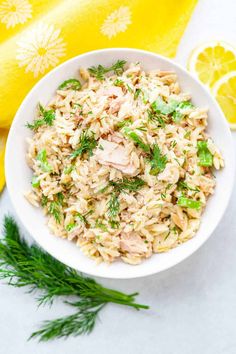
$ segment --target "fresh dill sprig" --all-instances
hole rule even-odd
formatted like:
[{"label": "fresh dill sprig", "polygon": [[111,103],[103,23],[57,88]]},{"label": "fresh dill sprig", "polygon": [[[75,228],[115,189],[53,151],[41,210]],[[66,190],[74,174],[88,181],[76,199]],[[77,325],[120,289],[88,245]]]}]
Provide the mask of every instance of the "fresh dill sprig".
[{"label": "fresh dill sprig", "polygon": [[108,230],[107,226],[104,224],[103,223],[103,222],[98,219],[99,220],[96,220],[95,224],[95,228],[98,228],[105,232],[109,231]]},{"label": "fresh dill sprig", "polygon": [[36,337],[40,337],[40,341],[47,341],[51,339],[58,338],[66,338],[70,336],[76,336],[84,334],[89,334],[93,329],[95,325],[98,314],[104,305],[102,304],[95,309],[88,311],[79,311],[74,314],[60,318],[49,321],[44,321],[41,329],[37,331],[33,332],[29,339]]},{"label": "fresh dill sprig", "polygon": [[141,179],[137,177],[131,178],[126,178],[124,177],[123,179],[116,181],[111,181],[110,180],[109,185],[113,187],[113,189],[117,192],[125,192],[123,191],[135,192],[137,191],[145,185],[145,182]]},{"label": "fresh dill sprig", "polygon": [[26,125],[26,127],[32,130],[37,130],[40,126],[45,125],[47,125],[52,126],[53,122],[55,119],[55,112],[53,109],[47,110],[39,103],[39,110],[41,118],[40,119],[36,119],[31,123],[27,122]]},{"label": "fresh dill sprig", "polygon": [[137,100],[139,96],[142,92],[143,91],[139,88],[137,89],[136,90],[134,94],[134,100]]},{"label": "fresh dill sprig", "polygon": [[77,218],[83,223],[87,225],[89,225],[89,223],[87,219],[87,216],[91,215],[94,211],[92,210],[91,210],[87,212],[88,213],[82,214],[78,212],[76,213],[75,217]]},{"label": "fresh dill sprig", "polygon": [[[150,174],[152,175],[156,175],[160,172],[163,171],[166,165],[167,161],[167,156],[162,154],[157,144],[150,145],[145,143],[136,132],[133,131],[130,127],[124,126],[122,130],[123,130],[124,135],[128,137],[129,139],[133,140],[134,143],[146,153],[151,164]],[[142,131],[144,127],[141,127]]]},{"label": "fresh dill sprig", "polygon": [[117,75],[121,75],[122,74],[124,70],[124,66],[126,63],[126,61],[124,60],[116,60],[118,61],[109,67],[105,67],[101,65],[95,66],[88,68],[89,73],[98,80],[104,80],[105,78],[105,74],[112,71]]},{"label": "fresh dill sprig", "polygon": [[110,188],[112,188],[112,192],[110,198],[108,202],[108,212],[110,219],[111,217],[110,224],[112,223],[114,229],[118,226],[114,227],[114,222],[118,222],[114,219],[118,216],[120,208],[119,197],[119,196],[121,192],[135,192],[142,188],[145,184],[145,182],[141,179],[137,177],[133,177],[135,178],[125,178],[115,181],[109,181],[108,185],[101,190],[100,192],[105,192]]},{"label": "fresh dill sprig", "polygon": [[197,187],[193,188],[186,183],[185,181],[181,180],[179,180],[177,186],[178,190],[188,190],[196,192],[200,192],[200,189]]},{"label": "fresh dill sprig", "polygon": [[93,149],[97,146],[97,142],[95,138],[94,139],[94,134],[92,131],[91,133],[87,130],[86,130],[82,132],[82,133],[79,140],[79,145],[77,149],[71,154],[71,158],[73,159],[77,157],[78,156],[82,156],[86,153],[88,153],[89,156],[92,156],[93,152]]},{"label": "fresh dill sprig", "polygon": [[132,129],[127,126],[126,125],[123,129],[123,131],[124,135],[128,137],[131,140],[140,148],[146,153],[150,153],[150,145],[149,145],[144,142],[143,141],[137,133],[132,130]]},{"label": "fresh dill sprig", "polygon": [[119,213],[120,208],[119,197],[118,193],[114,192],[113,192],[108,202],[108,212],[109,216],[113,221],[116,218]]},{"label": "fresh dill sprig", "polygon": [[63,195],[60,191],[54,198],[56,198],[52,201],[48,201],[50,200],[45,196],[43,194],[41,201],[41,203],[43,207],[47,207],[48,213],[52,215],[57,223],[60,223],[61,221],[62,215],[61,208],[63,205],[64,196]]},{"label": "fresh dill sprig", "polygon": [[126,126],[132,124],[132,121],[129,117],[128,119],[124,119],[123,121],[118,122],[115,126],[115,128],[121,129]]},{"label": "fresh dill sprig", "polygon": [[149,110],[147,111],[148,117],[148,121],[152,122],[159,127],[164,128],[166,124],[164,117],[161,113],[154,112],[153,110]]},{"label": "fresh dill sprig", "polygon": [[98,314],[106,303],[113,303],[131,307],[138,309],[148,309],[148,306],[135,303],[135,297],[139,293],[135,293],[127,295],[121,292],[103,287],[93,279],[79,274],[73,269],[61,263],[36,245],[29,245],[20,235],[18,227],[12,216],[5,216],[4,223],[3,237],[0,241],[0,279],[7,279],[10,286],[19,287],[27,286],[28,292],[32,293],[38,290],[40,294],[37,298],[39,305],[48,304],[52,304],[55,298],[59,296],[76,296],[77,300],[72,303],[67,302],[67,304],[76,308],[76,312],[72,315],[44,322],[39,330],[33,333],[30,338],[37,338],[42,341],[47,341],[53,339],[62,337],[75,336],[82,334],[89,333],[93,330]]},{"label": "fresh dill sprig", "polygon": [[151,167],[150,174],[152,175],[156,175],[164,170],[167,162],[167,157],[161,153],[160,149],[157,144],[154,144],[152,150],[152,157],[150,161]]},{"label": "fresh dill sprig", "polygon": [[54,201],[49,203],[48,210],[49,214],[51,214],[53,216],[57,223],[60,223],[61,221],[61,213],[60,206],[58,202],[59,201]]}]

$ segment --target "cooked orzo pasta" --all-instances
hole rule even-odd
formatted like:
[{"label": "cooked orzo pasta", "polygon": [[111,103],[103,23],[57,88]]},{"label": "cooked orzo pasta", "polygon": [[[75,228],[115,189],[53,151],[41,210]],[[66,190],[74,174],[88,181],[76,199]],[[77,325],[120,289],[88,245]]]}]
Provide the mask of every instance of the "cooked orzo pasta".
[{"label": "cooked orzo pasta", "polygon": [[45,107],[39,105],[36,119],[27,126],[33,130],[33,135],[28,141],[27,161],[33,171],[32,190],[25,195],[34,206],[43,208],[48,220],[48,225],[53,234],[75,242],[86,255],[98,261],[112,262],[119,259],[130,264],[137,264],[154,253],[164,252],[192,238],[198,230],[202,213],[206,205],[208,197],[214,193],[215,179],[212,172],[213,168],[220,169],[224,164],[220,152],[206,132],[207,122],[207,109],[195,107],[191,102],[190,94],[181,92],[175,72],[157,70],[146,73],[138,63],[127,65],[124,61],[120,60],[108,68],[101,66],[79,70],[83,85],[76,79],[69,79],[61,84],[52,100]]}]

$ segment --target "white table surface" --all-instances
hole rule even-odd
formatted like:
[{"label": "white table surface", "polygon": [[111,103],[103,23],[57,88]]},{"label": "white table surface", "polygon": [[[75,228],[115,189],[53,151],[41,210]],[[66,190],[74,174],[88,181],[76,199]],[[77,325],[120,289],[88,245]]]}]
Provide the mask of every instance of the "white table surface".
[{"label": "white table surface", "polygon": [[[236,190],[234,190],[228,209],[222,221],[208,242],[190,258],[170,270],[146,278],[131,280],[101,280],[105,285],[129,292],[140,291],[139,302],[149,304],[152,310],[139,312],[113,305],[108,305],[101,314],[100,321],[91,335],[63,340],[58,340],[48,343],[27,342],[27,338],[42,320],[57,317],[69,313],[70,309],[59,300],[50,310],[47,306],[38,309],[33,296],[25,293],[23,289],[14,289],[0,282],[0,354],[64,354],[91,353],[116,354],[120,353],[133,354],[236,354],[236,348],[236,201]],[[200,43],[208,39],[222,39],[235,44],[236,22],[236,0],[200,0],[197,6],[180,45],[176,60],[184,65],[191,49]],[[5,213],[15,214],[6,189],[0,197],[0,224]],[[236,147],[236,135],[234,134],[235,145]]]}]

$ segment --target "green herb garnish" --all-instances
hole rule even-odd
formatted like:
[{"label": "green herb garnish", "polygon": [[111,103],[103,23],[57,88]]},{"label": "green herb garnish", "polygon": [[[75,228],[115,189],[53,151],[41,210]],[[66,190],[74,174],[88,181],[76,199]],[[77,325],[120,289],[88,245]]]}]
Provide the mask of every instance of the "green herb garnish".
[{"label": "green herb garnish", "polygon": [[188,139],[190,137],[191,133],[191,131],[187,131],[184,136],[185,139]]},{"label": "green herb garnish", "polygon": [[43,194],[41,200],[41,204],[43,207],[47,207],[48,213],[52,215],[57,223],[60,223],[62,215],[61,208],[63,205],[64,197],[62,193],[60,192],[56,194],[53,201],[51,201],[45,196]]},{"label": "green herb garnish", "polygon": [[[46,341],[58,338],[65,338],[90,333],[94,328],[98,315],[104,306],[109,302],[139,309],[148,309],[148,306],[135,303],[135,297],[138,293],[127,295],[118,291],[106,288],[99,284],[93,279],[78,273],[73,269],[61,263],[36,245],[29,245],[20,235],[18,227],[13,218],[7,216],[4,220],[4,224],[3,237],[0,241],[0,278],[8,280],[9,285],[20,288],[27,285],[27,293],[33,293],[37,290],[41,293],[36,297],[39,305],[52,304],[56,298],[65,296],[67,306],[72,306],[75,310],[74,314],[44,322],[39,330],[35,331],[29,338],[37,338],[41,341]],[[71,302],[68,301],[69,296],[73,296]]]},{"label": "green herb garnish", "polygon": [[58,202],[54,201],[49,203],[48,210],[49,214],[51,214],[53,216],[57,223],[60,223],[61,219],[61,215],[60,206]]},{"label": "green herb garnish", "polygon": [[46,151],[47,150],[43,149],[42,150],[38,152],[36,159],[40,162],[40,168],[41,168],[43,172],[52,172],[52,167],[49,163],[48,164]]},{"label": "green herb garnish", "polygon": [[134,94],[134,100],[136,100],[142,92],[142,90],[138,88],[138,90],[137,88]]},{"label": "green herb garnish", "polygon": [[111,196],[108,203],[108,213],[109,217],[113,220],[116,218],[119,213],[120,207],[119,199],[118,198],[118,194],[115,192],[114,191],[111,195]]},{"label": "green herb garnish", "polygon": [[109,220],[109,223],[112,229],[118,229],[120,225],[119,221],[115,220]]},{"label": "green herb garnish", "polygon": [[82,156],[86,153],[88,153],[89,156],[92,156],[93,152],[93,149],[96,148],[97,144],[97,142],[94,137],[94,133],[93,132],[89,133],[88,130],[86,130],[82,132],[82,133],[79,140],[79,147],[71,154],[71,158],[75,158],[78,156]]},{"label": "green herb garnish", "polygon": [[132,120],[130,119],[126,119],[122,121],[121,121],[116,124],[116,127],[120,129],[131,124],[132,124]]},{"label": "green herb garnish", "polygon": [[81,88],[81,84],[79,80],[72,78],[67,80],[66,80],[61,84],[60,85],[58,88],[58,90],[65,90],[69,89],[76,90],[80,90]]},{"label": "green herb garnish", "polygon": [[86,212],[88,213],[82,214],[79,212],[76,213],[75,216],[76,217],[83,223],[87,225],[89,225],[89,223],[87,219],[87,216],[91,215],[93,212],[93,210],[89,210],[91,211]]},{"label": "green herb garnish", "polygon": [[131,87],[127,84],[126,83],[127,90],[131,93],[133,93],[133,91]]},{"label": "green herb garnish", "polygon": [[125,135],[132,140],[133,140],[133,142],[145,152],[148,153],[150,153],[150,147],[149,145],[144,143],[137,133],[136,133],[128,127],[124,127],[123,129],[124,135]]},{"label": "green herb garnish", "polygon": [[26,127],[32,130],[37,130],[40,126],[47,125],[52,126],[53,122],[55,119],[55,112],[53,109],[47,110],[45,110],[41,104],[39,104],[39,108],[40,114],[42,118],[34,120],[33,123],[29,123],[29,122],[26,123]]},{"label": "green herb garnish", "polygon": [[179,180],[177,186],[178,184],[178,189],[181,190],[188,190],[196,192],[200,192],[200,189],[197,187],[193,188],[188,185],[185,181]]},{"label": "green herb garnish", "polygon": [[95,227],[96,228],[98,228],[105,232],[108,232],[108,229],[106,225],[101,222],[103,221],[96,220]]},{"label": "green herb garnish", "polygon": [[38,188],[40,185],[40,180],[38,176],[33,176],[32,179],[31,183],[33,188]]},{"label": "green herb garnish", "polygon": [[126,61],[124,60],[119,60],[111,66],[109,67],[105,67],[101,65],[89,67],[88,70],[91,76],[95,77],[98,80],[104,80],[105,78],[105,74],[112,71],[117,75],[121,75],[122,74],[124,70],[124,66],[126,63]]},{"label": "green herb garnish", "polygon": [[133,177],[135,178],[124,178],[120,180],[114,181],[110,181],[107,186],[100,191],[100,192],[104,192],[111,187],[112,189],[112,193],[108,203],[108,211],[110,218],[114,221],[115,217],[119,214],[120,205],[119,200],[119,194],[122,192],[135,192],[142,188],[145,184],[145,182],[141,179],[137,177]]},{"label": "green herb garnish", "polygon": [[141,179],[137,177],[133,177],[135,178],[124,178],[115,182],[116,181],[111,181],[110,180],[109,185],[113,187],[113,189],[117,192],[125,192],[123,191],[135,192],[142,188],[145,184],[145,182]]},{"label": "green herb garnish", "polygon": [[185,113],[185,110],[189,109],[194,107],[192,103],[188,101],[179,102],[174,100],[170,100],[167,104],[161,97],[158,97],[156,101],[153,102],[151,106],[154,112],[159,114],[168,115],[172,114],[172,118],[175,123],[179,123],[180,121],[183,117]]},{"label": "green herb garnish", "polygon": [[137,130],[146,132],[147,130],[147,128],[144,124],[138,127],[136,127]]},{"label": "green herb garnish", "polygon": [[46,206],[48,202],[48,197],[43,194],[42,193],[41,202],[42,207],[46,207]]},{"label": "green herb garnish", "polygon": [[150,174],[152,175],[156,175],[164,170],[167,162],[167,157],[161,153],[160,149],[157,144],[154,144],[153,147],[152,157],[150,161],[151,167]]},{"label": "green herb garnish", "polygon": [[158,127],[164,128],[166,124],[164,120],[162,115],[158,113],[153,111],[154,110],[149,110],[147,111],[148,115],[148,120],[158,125]]},{"label": "green herb garnish", "polygon": [[60,223],[62,215],[61,208],[63,205],[63,203],[64,197],[62,193],[58,193],[56,196],[56,199],[53,201],[48,203],[48,210],[49,214],[51,214],[54,218],[57,223]]},{"label": "green herb garnish", "polygon": [[65,228],[67,232],[69,232],[75,228],[76,226],[76,224],[74,223],[69,223],[68,226],[67,224]]},{"label": "green herb garnish", "polygon": [[187,109],[192,108],[194,107],[192,103],[189,101],[184,101],[180,102],[176,108],[176,109],[173,113],[172,118],[175,123],[179,123],[184,116]]},{"label": "green herb garnish", "polygon": [[74,170],[75,166],[75,165],[72,164],[72,165],[65,167],[63,171],[64,173],[64,174],[68,175],[69,174]]},{"label": "green herb garnish", "polygon": [[213,164],[213,157],[207,146],[207,141],[198,141],[197,144],[197,151],[199,159],[199,165],[202,166],[207,167],[211,167]]},{"label": "green herb garnish", "polygon": [[182,196],[178,198],[177,205],[181,206],[182,207],[194,209],[199,210],[201,207],[202,203],[200,201],[196,201],[192,199],[188,198]]},{"label": "green herb garnish", "polygon": [[159,96],[151,105],[152,109],[157,113],[166,115],[170,114],[174,112],[179,103],[178,102],[174,100],[170,100],[170,101],[171,102],[167,103]]},{"label": "green herb garnish", "polygon": [[124,85],[124,81],[119,79],[117,79],[114,81],[114,85],[117,86],[123,86]]}]

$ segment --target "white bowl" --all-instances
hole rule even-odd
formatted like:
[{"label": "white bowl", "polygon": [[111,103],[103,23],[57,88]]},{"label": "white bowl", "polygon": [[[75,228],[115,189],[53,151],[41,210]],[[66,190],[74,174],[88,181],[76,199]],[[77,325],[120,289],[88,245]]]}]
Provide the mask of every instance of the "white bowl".
[{"label": "white bowl", "polygon": [[[185,259],[198,249],[210,236],[221,219],[226,208],[231,194],[234,176],[234,157],[232,139],[230,131],[223,115],[218,105],[201,83],[194,78],[184,69],[172,61],[154,53],[133,49],[116,48],[95,51],[84,54],[71,59],[54,69],[39,81],[25,98],[16,115],[11,127],[7,143],[5,164],[7,185],[12,202],[21,221],[29,232],[43,249],[62,262],[82,272],[97,276],[109,278],[132,278],[145,276],[162,271],[171,267]],[[156,254],[139,265],[134,266],[118,261],[110,265],[104,264],[97,265],[94,261],[83,255],[79,248],[72,243],[54,236],[50,233],[46,224],[46,219],[41,210],[30,205],[22,194],[31,188],[31,180],[32,172],[25,160],[26,148],[26,139],[31,133],[25,126],[26,122],[33,119],[38,102],[45,104],[51,99],[60,83],[69,78],[78,76],[78,67],[88,67],[99,64],[110,65],[119,59],[124,59],[130,62],[140,62],[145,70],[156,69],[173,70],[177,73],[179,81],[183,90],[191,93],[193,102],[196,106],[209,108],[209,120],[208,131],[221,151],[225,160],[225,168],[216,174],[217,184],[215,193],[209,200],[202,217],[201,227],[194,238],[174,249],[162,254]]]}]

